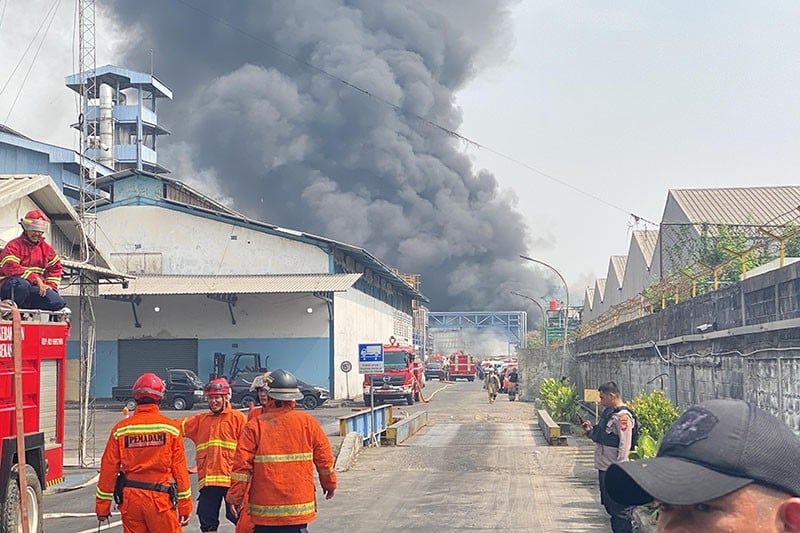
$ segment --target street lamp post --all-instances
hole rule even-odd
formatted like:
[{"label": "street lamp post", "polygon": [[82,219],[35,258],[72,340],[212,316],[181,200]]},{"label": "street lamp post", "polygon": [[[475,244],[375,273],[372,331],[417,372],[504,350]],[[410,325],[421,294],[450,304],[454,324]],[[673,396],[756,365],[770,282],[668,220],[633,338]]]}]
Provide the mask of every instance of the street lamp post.
[{"label": "street lamp post", "polygon": [[563,351],[561,366],[561,376],[564,376],[567,353],[567,343],[569,314],[569,293],[568,286],[564,278],[558,270],[549,264],[543,261],[526,256],[520,254],[520,258],[546,267],[552,270],[559,278],[564,286],[566,297],[566,306],[564,330]]},{"label": "street lamp post", "polygon": [[516,291],[509,291],[513,294],[531,301],[538,307],[541,313],[542,321],[542,326],[543,330],[542,333],[543,339],[543,343],[546,347],[546,316],[545,311],[543,307],[537,300],[530,296],[520,293]]}]

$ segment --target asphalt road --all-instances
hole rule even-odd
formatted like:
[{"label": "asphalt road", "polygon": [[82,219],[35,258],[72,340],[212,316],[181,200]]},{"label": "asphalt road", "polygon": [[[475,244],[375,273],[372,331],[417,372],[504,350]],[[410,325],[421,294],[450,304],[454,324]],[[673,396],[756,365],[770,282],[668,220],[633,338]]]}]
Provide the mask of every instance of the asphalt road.
[{"label": "asphalt road", "polygon": [[[430,424],[401,446],[363,449],[350,471],[339,473],[339,488],[331,500],[325,501],[318,486],[318,517],[310,526],[311,531],[327,532],[462,531],[607,531],[607,518],[597,500],[596,472],[592,469],[590,447],[553,448],[546,446],[535,425],[533,404],[508,401],[504,394],[490,405],[480,383],[463,382],[444,384],[433,381],[424,391],[427,396],[433,395],[430,403],[398,407],[395,413],[428,410]],[[45,496],[45,531],[96,532],[98,526],[93,514],[94,485],[79,490]],[[335,442],[338,429],[337,417],[351,412],[351,408],[323,408],[312,411]],[[99,411],[96,423],[100,453],[109,428],[119,417],[118,411]],[[223,521],[220,533],[233,533],[235,527]],[[186,440],[189,463],[193,464],[194,448]],[[186,531],[200,531],[194,516]],[[166,411],[166,415],[179,418],[187,412]],[[121,525],[115,525],[108,531],[122,531]],[[116,514],[111,523],[119,523]]]}]

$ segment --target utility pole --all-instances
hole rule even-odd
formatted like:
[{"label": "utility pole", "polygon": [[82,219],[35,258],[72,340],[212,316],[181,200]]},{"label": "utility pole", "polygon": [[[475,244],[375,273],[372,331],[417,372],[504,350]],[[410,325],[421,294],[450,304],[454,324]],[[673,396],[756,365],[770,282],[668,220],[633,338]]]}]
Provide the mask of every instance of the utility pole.
[{"label": "utility pole", "polygon": [[[94,208],[96,171],[93,162],[88,161],[87,150],[98,143],[98,128],[97,115],[89,116],[90,102],[98,97],[96,77],[96,0],[78,0],[80,100],[79,126],[80,130],[80,149],[79,215],[81,224],[80,239],[81,262],[88,265],[97,263],[92,246],[96,235],[96,214]],[[94,400],[90,393],[95,367],[95,322],[91,299],[96,293],[97,286],[93,276],[79,269],[79,287],[80,291],[79,310],[80,360],[79,435],[78,460],[81,466],[89,466],[86,450],[90,432],[93,428],[94,410]]]}]

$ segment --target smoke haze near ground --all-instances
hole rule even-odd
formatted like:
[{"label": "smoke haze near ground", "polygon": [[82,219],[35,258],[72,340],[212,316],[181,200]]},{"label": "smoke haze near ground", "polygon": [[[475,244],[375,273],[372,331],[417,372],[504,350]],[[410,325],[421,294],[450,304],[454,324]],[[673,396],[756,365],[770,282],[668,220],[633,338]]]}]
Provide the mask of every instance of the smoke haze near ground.
[{"label": "smoke haze near ground", "polygon": [[[175,91],[174,102],[161,102],[159,122],[174,133],[160,145],[159,159],[173,169],[173,174],[260,220],[329,237],[366,248],[388,265],[422,275],[422,288],[434,310],[505,310],[529,308],[509,291],[517,290],[537,297],[560,292],[549,274],[545,277],[518,258],[518,254],[555,246],[550,238],[537,239],[524,224],[514,192],[501,190],[491,172],[474,170],[455,139],[410,117],[411,112],[456,131],[461,123],[460,110],[454,106],[454,94],[480,72],[481,66],[502,59],[512,44],[508,2],[460,1],[455,2],[304,0],[290,2],[140,1],[108,1],[103,15],[127,30],[128,45],[117,63],[133,70],[149,71],[149,49],[154,51],[155,74]],[[275,47],[403,108],[404,114],[275,51]]]}]

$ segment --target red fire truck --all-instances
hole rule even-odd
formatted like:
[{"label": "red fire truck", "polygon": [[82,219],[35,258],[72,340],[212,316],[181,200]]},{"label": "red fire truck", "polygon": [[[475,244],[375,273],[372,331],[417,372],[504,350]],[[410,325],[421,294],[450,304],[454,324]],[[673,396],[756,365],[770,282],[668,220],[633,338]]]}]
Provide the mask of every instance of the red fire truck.
[{"label": "red fire truck", "polygon": [[363,383],[363,398],[366,406],[371,406],[370,388],[371,384],[376,405],[388,400],[405,400],[409,406],[420,400],[420,388],[425,387],[422,363],[418,360],[413,346],[399,344],[392,336],[384,347],[384,372],[379,374],[366,374]]},{"label": "red fire truck", "polygon": [[474,381],[476,372],[476,363],[473,356],[466,353],[462,350],[451,354],[449,359],[450,365],[449,371],[451,380],[455,380],[458,378],[464,378],[470,381]]},{"label": "red fire truck", "polygon": [[[26,492],[28,525],[31,532],[42,532],[43,519],[42,488],[63,481],[64,444],[65,374],[67,339],[69,334],[69,314],[64,312],[24,311],[21,325],[22,353],[22,410],[24,434]],[[16,404],[13,347],[13,324],[7,312],[0,319],[0,442],[0,531],[21,531],[20,502],[18,483],[18,460],[16,436]]]}]

